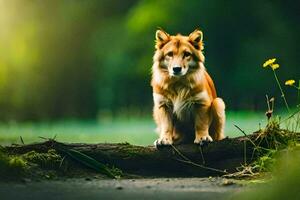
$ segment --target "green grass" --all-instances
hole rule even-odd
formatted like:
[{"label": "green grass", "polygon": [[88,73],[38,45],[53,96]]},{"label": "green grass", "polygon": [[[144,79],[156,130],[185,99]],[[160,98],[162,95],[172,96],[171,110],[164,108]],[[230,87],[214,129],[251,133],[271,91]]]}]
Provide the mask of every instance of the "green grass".
[{"label": "green grass", "polygon": [[[155,132],[155,124],[151,118],[146,118],[140,119],[134,118],[136,119],[116,119],[112,121],[99,122],[95,121],[60,121],[56,122],[22,123],[0,123],[0,144],[8,145],[12,143],[20,143],[20,135],[26,144],[27,143],[42,141],[39,137],[52,138],[56,135],[56,140],[64,142],[84,142],[89,143],[112,142],[127,142],[138,145],[151,145],[158,135]],[[259,123],[263,128],[267,122],[263,112],[259,113],[249,112],[227,112],[226,136],[233,137],[242,135],[234,126],[235,123],[249,134],[259,129]]]},{"label": "green grass", "polygon": [[300,149],[298,145],[292,148],[285,149],[281,154],[276,157],[276,163],[273,169],[272,174],[272,178],[265,179],[266,182],[253,184],[253,185],[245,190],[241,190],[240,192],[233,193],[231,197],[227,199],[234,200],[280,200],[284,199],[293,200],[298,200],[300,195],[299,185],[300,183],[300,170],[299,172],[300,164]]}]

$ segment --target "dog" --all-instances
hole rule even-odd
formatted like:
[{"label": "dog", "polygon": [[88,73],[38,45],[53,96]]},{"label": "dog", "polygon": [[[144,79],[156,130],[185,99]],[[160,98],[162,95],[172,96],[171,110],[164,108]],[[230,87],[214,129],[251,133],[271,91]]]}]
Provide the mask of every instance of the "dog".
[{"label": "dog", "polygon": [[156,124],[159,137],[154,143],[155,146],[168,145],[183,143],[190,143],[201,144],[215,140],[222,140],[224,137],[225,115],[225,104],[223,100],[217,96],[215,87],[212,79],[206,70],[204,63],[205,58],[203,54],[204,45],[203,42],[203,32],[197,29],[187,36],[179,34],[175,35],[170,35],[162,29],[156,30],[155,51],[153,59],[151,87],[153,88],[153,98],[154,102],[153,113],[153,117]]}]

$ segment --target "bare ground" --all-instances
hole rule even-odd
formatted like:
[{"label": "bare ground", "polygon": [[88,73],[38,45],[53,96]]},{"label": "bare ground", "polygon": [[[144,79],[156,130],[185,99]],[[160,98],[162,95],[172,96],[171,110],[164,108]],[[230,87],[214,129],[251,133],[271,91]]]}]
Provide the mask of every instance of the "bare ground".
[{"label": "bare ground", "polygon": [[32,200],[37,199],[49,200],[56,199],[68,199],[72,200],[81,199],[87,199],[91,200],[96,199],[144,199],[170,199],[174,200],[181,199],[204,199],[209,200],[218,199],[225,199],[242,190],[246,187],[236,181],[222,178],[169,178],[135,179],[107,180],[92,178],[94,179],[71,179],[52,181],[35,181],[25,180],[21,183],[12,182],[8,183],[0,182],[0,195],[2,200],[23,199],[28,199]]}]

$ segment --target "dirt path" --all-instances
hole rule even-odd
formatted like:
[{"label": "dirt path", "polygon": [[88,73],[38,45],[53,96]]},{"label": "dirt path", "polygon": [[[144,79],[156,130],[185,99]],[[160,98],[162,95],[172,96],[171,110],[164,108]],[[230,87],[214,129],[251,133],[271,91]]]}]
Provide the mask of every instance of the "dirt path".
[{"label": "dirt path", "polygon": [[86,199],[90,200],[97,199],[144,199],[170,199],[174,200],[179,199],[204,199],[208,200],[219,199],[224,199],[245,188],[241,185],[226,179],[218,178],[159,178],[157,179],[136,179],[114,180],[107,180],[95,179],[91,180],[79,179],[71,179],[56,181],[48,181],[34,182],[28,181],[25,183],[6,183],[0,182],[0,196],[2,200],[23,199],[28,199],[32,200],[37,199],[50,200],[55,199],[64,199],[77,200]]}]

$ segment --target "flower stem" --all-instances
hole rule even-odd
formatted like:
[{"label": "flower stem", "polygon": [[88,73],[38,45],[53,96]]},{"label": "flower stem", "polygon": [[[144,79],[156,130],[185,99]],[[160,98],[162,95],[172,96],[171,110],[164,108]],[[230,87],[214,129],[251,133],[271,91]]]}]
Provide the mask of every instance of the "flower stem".
[{"label": "flower stem", "polygon": [[299,106],[300,104],[300,80],[298,81],[297,94],[297,102]]},{"label": "flower stem", "polygon": [[281,93],[281,97],[284,99],[285,105],[289,113],[290,113],[290,109],[286,99],[285,96],[285,95],[279,81],[276,73],[274,69],[273,70],[274,76],[275,78]]},{"label": "flower stem", "polygon": [[[297,95],[297,104],[299,105],[296,105],[297,110],[298,109],[300,105],[300,80],[298,80]],[[298,112],[297,116],[296,121],[295,131],[293,132],[297,132],[298,130],[298,128],[300,124],[300,115]]]}]

